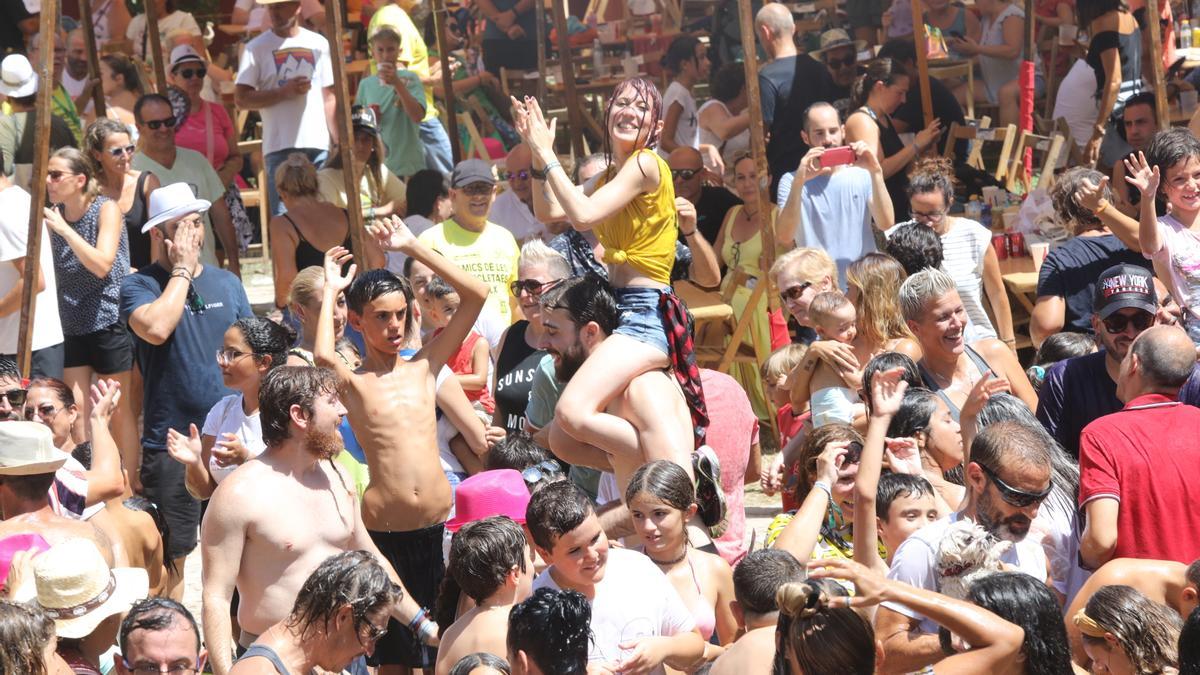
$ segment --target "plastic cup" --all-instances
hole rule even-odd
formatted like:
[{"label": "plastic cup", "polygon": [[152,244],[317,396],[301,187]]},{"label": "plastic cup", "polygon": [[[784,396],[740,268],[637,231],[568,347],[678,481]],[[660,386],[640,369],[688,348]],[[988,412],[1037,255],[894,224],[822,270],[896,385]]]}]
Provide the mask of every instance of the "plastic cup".
[{"label": "plastic cup", "polygon": [[1049,250],[1049,243],[1030,243],[1028,249],[1034,266],[1035,272],[1040,272],[1040,268],[1048,254]]}]

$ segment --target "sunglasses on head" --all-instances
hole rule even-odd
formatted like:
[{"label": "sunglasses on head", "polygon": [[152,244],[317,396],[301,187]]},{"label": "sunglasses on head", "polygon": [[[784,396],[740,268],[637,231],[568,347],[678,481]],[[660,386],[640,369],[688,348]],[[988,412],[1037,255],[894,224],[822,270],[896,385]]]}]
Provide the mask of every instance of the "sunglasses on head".
[{"label": "sunglasses on head", "polygon": [[18,388],[16,389],[12,389],[4,392],[0,392],[0,398],[4,398],[12,408],[18,408],[23,406],[27,397],[27,391],[24,389]]},{"label": "sunglasses on head", "polygon": [[126,146],[113,148],[109,149],[108,152],[113,158],[119,159],[124,156],[129,155],[133,155],[136,151],[136,146],[132,144]]},{"label": "sunglasses on head", "polygon": [[1011,486],[1001,480],[997,474],[984,464],[975,462],[989,479],[997,488],[1003,501],[1015,507],[1022,508],[1041,503],[1050,493],[1053,488],[1052,484],[1047,486],[1042,492],[1028,492]]},{"label": "sunglasses on head", "polygon": [[174,116],[157,120],[146,120],[143,122],[146,127],[151,130],[157,130],[164,127],[169,128],[174,128],[176,124],[176,118]]},{"label": "sunglasses on head", "polygon": [[1105,330],[1111,334],[1118,334],[1124,332],[1131,323],[1136,331],[1144,331],[1152,325],[1154,320],[1154,315],[1147,312],[1139,312],[1133,315],[1114,314],[1102,320]]},{"label": "sunglasses on head", "polygon": [[542,282],[535,279],[528,279],[514,281],[510,283],[510,291],[514,297],[519,297],[523,291],[533,296],[539,296],[544,292],[548,290],[562,281],[561,279],[557,279],[545,282]]},{"label": "sunglasses on head", "polygon": [[522,477],[524,482],[528,485],[532,486],[544,481],[554,480],[562,476],[562,471],[561,466],[552,460],[547,460],[535,465],[527,468],[522,471]]},{"label": "sunglasses on head", "polygon": [[691,180],[696,175],[703,170],[698,168],[696,169],[672,169],[671,172],[673,179]]},{"label": "sunglasses on head", "polygon": [[793,302],[799,299],[812,284],[811,282],[804,282],[802,283],[780,291],[780,296],[783,302]]},{"label": "sunglasses on head", "polygon": [[182,79],[203,78],[207,75],[207,69],[204,67],[199,67],[195,68],[182,68],[176,72]]}]

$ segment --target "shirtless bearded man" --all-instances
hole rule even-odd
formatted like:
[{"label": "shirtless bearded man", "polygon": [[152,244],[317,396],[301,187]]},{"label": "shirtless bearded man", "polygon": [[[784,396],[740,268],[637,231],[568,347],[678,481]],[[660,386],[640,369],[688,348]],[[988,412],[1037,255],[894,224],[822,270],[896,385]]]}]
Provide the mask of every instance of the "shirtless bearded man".
[{"label": "shirtless bearded man", "polygon": [[[325,282],[314,355],[318,364],[333,369],[346,402],[350,424],[366,455],[371,479],[362,499],[362,518],[372,538],[420,603],[432,606],[445,571],[442,553],[444,526],[453,502],[453,492],[440,464],[436,436],[435,401],[435,376],[462,345],[486,299],[489,287],[418,241],[398,217],[376,221],[369,229],[384,250],[399,251],[423,263],[458,292],[461,303],[446,328],[407,361],[398,355],[414,327],[413,292],[408,283],[385,270],[370,270],[354,280],[354,265],[343,275],[341,265],[349,260],[349,253],[334,250],[327,258]],[[420,646],[411,633],[392,620],[388,635],[379,642],[373,660],[381,666],[380,673],[402,673],[408,668],[433,668],[437,651]],[[353,370],[334,351],[333,307],[345,288],[350,324],[364,336],[365,352],[361,369]]]}]

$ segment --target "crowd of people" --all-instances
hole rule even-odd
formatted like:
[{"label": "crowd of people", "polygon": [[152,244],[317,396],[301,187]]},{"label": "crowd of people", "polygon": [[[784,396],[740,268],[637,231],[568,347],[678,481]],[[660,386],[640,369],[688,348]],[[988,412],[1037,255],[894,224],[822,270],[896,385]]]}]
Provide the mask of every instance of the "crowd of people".
[{"label": "crowd of people", "polygon": [[[110,46],[93,81],[82,30],[35,36],[31,12],[2,11],[0,156],[0,674],[265,673],[776,673],[828,675],[890,673],[1200,673],[1200,530],[1191,488],[1200,478],[1200,375],[1200,141],[1189,128],[1157,129],[1137,20],[1117,0],[1039,2],[1039,23],[1088,27],[1087,58],[1060,64],[1067,90],[1080,63],[1097,73],[1080,165],[1057,174],[1049,195],[1061,241],[1042,263],[1028,329],[1034,349],[1018,353],[1018,331],[990,229],[961,212],[963,163],[943,156],[945,129],[963,121],[959,83],[931,81],[935,121],[921,117],[915,47],[894,3],[847,0],[847,23],[807,45],[787,4],[763,3],[753,29],[765,59],[758,78],[769,178],[752,155],[748,86],[719,25],[673,37],[663,55],[664,78],[624,78],[605,99],[598,154],[565,160],[559,124],[536,97],[497,97],[499,69],[537,69],[536,18],[529,0],[474,0],[452,11],[451,54],[430,53],[427,2],[406,0],[366,7],[364,41],[374,65],[353,94],[352,138],[339,138],[324,12],[317,0],[239,0],[231,18],[249,33],[235,66],[212,58],[196,18],[170,0],[154,0],[164,51],[155,55],[144,19],[115,0],[92,3],[99,41]],[[1023,12],[1008,0],[928,1],[925,20],[981,72],[980,102],[997,105],[1001,122],[1016,115]],[[687,299],[719,297],[749,329],[735,334],[761,361],[708,368]],[[489,140],[505,159],[453,158],[440,110],[442,68],[452,68],[456,94],[489,116]],[[253,239],[241,188],[262,169],[273,304],[252,305],[241,256]],[[45,205],[31,204],[33,103],[40,87],[54,87]],[[22,295],[35,284],[28,379],[17,370]],[[239,147],[243,118],[261,121],[261,167]],[[765,493],[772,521],[760,529],[747,520],[747,489]],[[44,220],[40,258],[28,260],[27,222],[32,209]],[[150,92],[144,65],[161,56],[171,87]],[[38,81],[38,50],[54,49],[53,83]],[[628,3],[635,19],[661,11],[657,0]],[[362,176],[358,195],[346,194],[345,171]],[[354,234],[350,209],[362,208],[366,232]]]}]

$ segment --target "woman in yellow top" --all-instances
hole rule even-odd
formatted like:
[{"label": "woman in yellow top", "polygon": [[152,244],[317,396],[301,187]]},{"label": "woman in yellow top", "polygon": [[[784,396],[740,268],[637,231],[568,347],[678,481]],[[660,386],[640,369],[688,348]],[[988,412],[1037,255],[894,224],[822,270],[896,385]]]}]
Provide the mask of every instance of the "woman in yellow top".
[{"label": "woman in yellow top", "polygon": [[[661,96],[651,81],[636,77],[617,84],[605,114],[605,150],[611,157],[611,166],[582,188],[575,186],[554,153],[555,122],[547,123],[536,100],[527,97],[524,101],[512,99],[515,127],[533,153],[533,176],[545,184],[534,189],[535,213],[544,222],[567,219],[577,231],[594,230],[603,248],[603,261],[609,265],[609,276],[621,313],[621,324],[584,363],[562,393],[555,414],[560,429],[579,442],[610,449],[628,423],[603,412],[608,403],[624,391],[633,378],[652,369],[670,367],[668,339],[663,323],[662,296],[671,294],[670,274],[675,258],[675,242],[682,227],[685,235],[696,229],[694,210],[677,207],[670,169],[654,150],[663,126]],[[664,456],[689,457],[694,447],[676,449],[658,448]]]}]

